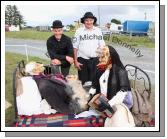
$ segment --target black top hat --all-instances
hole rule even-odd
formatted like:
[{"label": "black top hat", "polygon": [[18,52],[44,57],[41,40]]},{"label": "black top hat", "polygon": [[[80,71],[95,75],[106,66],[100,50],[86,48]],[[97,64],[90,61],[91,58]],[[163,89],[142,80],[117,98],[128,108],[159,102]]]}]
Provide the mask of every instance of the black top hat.
[{"label": "black top hat", "polygon": [[54,22],[53,20],[53,23],[51,27],[54,28],[63,28],[65,26],[61,24],[63,23],[59,20],[55,20]]},{"label": "black top hat", "polygon": [[84,23],[84,21],[86,18],[90,18],[94,19],[94,25],[96,23],[97,19],[91,12],[86,12],[85,14],[81,19],[81,23]]}]

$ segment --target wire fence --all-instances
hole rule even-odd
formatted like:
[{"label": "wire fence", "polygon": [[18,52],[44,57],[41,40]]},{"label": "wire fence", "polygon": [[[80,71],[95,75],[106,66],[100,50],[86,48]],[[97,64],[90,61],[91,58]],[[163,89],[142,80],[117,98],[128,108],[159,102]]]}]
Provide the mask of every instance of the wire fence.
[{"label": "wire fence", "polygon": [[[10,46],[17,47],[24,47],[26,57],[27,63],[29,60],[29,54],[30,52],[28,50],[29,48],[37,50],[43,52],[44,55],[49,59],[50,59],[47,51],[43,49],[31,46],[26,44],[20,45],[15,45],[7,44],[4,46],[8,47],[12,47]],[[144,69],[144,71],[151,74],[155,74],[155,72],[153,71]],[[134,69],[129,67],[128,67],[130,69]]]},{"label": "wire fence", "polygon": [[35,47],[25,44],[19,45],[15,45],[7,44],[4,46],[9,47],[23,47],[25,51],[26,59],[28,63],[29,59],[29,53],[28,49],[31,49],[29,48],[37,50],[41,52],[43,52],[43,53],[49,60],[49,56],[47,51],[43,49]]}]

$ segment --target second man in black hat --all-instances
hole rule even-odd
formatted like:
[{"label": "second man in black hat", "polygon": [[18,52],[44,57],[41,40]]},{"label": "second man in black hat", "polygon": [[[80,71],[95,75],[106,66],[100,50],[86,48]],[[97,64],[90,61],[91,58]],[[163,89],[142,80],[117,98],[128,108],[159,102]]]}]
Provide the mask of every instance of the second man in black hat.
[{"label": "second man in black hat", "polygon": [[102,33],[100,28],[93,26],[96,24],[97,18],[90,12],[86,12],[82,18],[81,19],[81,24],[82,22],[84,26],[76,30],[75,36],[73,41],[74,53],[74,62],[75,66],[78,70],[79,79],[83,82],[81,83],[84,84],[87,82],[92,82],[94,75],[96,72],[96,66],[98,63],[97,53],[96,52],[97,48],[106,46],[105,45],[105,42],[104,42]]},{"label": "second man in black hat", "polygon": [[64,76],[68,75],[69,73],[70,65],[74,62],[73,55],[73,46],[70,38],[67,36],[63,34],[63,26],[61,21],[60,20],[56,20],[53,22],[52,29],[53,34],[52,36],[48,38],[47,43],[47,47],[48,53],[51,59],[51,64],[54,65],[60,65],[61,67],[61,71]]}]

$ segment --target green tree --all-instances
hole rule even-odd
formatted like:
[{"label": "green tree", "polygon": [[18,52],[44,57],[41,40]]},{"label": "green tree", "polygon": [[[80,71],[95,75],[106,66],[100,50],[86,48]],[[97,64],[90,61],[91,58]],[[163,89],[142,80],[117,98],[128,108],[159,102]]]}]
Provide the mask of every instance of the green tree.
[{"label": "green tree", "polygon": [[26,25],[26,22],[24,21],[24,17],[20,14],[18,18],[20,28],[22,29],[22,25]]},{"label": "green tree", "polygon": [[21,30],[23,24],[24,26],[26,23],[24,20],[23,16],[21,14],[16,5],[11,6],[13,5],[7,5],[5,11],[5,24],[11,25],[15,25],[16,27],[18,24]]},{"label": "green tree", "polygon": [[71,24],[67,26],[71,27],[70,28],[70,30],[74,30],[75,28],[75,26]]},{"label": "green tree", "polygon": [[5,11],[5,24],[12,25],[12,19],[13,15],[12,6],[11,5],[7,5]]},{"label": "green tree", "polygon": [[13,25],[20,25],[19,21],[20,13],[15,5],[13,7]]},{"label": "green tree", "polygon": [[112,18],[111,23],[120,24],[121,24],[121,21],[116,19],[113,19]]}]

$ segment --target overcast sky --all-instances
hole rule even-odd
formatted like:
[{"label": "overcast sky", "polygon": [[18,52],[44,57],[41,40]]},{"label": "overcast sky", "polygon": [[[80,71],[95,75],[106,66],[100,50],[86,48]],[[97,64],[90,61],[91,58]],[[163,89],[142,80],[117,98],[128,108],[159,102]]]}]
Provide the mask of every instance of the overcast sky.
[{"label": "overcast sky", "polygon": [[[83,16],[85,12],[90,11],[96,16],[98,20],[97,23],[99,23],[98,12],[98,6],[87,5],[82,6],[82,5],[36,5],[17,5],[17,6],[24,18],[27,23],[27,25],[33,26],[44,25],[52,25],[52,22],[57,19],[62,20],[62,21],[64,25],[72,24],[75,22],[74,21],[78,20]],[[123,5],[120,6],[116,5],[112,5],[108,6],[102,5],[100,7],[100,22],[102,26],[106,23],[110,22],[112,18],[115,18],[122,21],[123,22],[127,20],[145,20],[145,14],[146,12],[146,17],[148,21],[154,21],[155,19],[155,7],[152,5],[129,5],[131,6]]]}]

